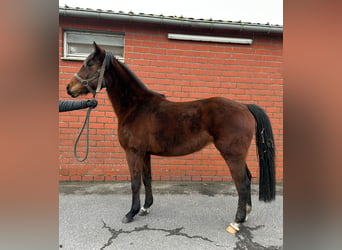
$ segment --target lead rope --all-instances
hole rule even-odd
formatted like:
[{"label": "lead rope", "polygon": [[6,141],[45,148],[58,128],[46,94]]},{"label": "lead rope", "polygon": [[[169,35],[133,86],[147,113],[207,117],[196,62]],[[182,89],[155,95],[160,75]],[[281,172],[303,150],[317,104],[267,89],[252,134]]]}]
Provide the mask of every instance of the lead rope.
[{"label": "lead rope", "polygon": [[[94,108],[90,106],[87,112],[85,120],[83,125],[79,132],[79,133],[75,141],[74,148],[74,156],[77,161],[82,162],[86,160],[88,156],[89,150],[89,121],[91,110]],[[93,93],[93,98],[95,101],[95,97],[97,93],[101,90],[104,74],[106,68],[107,60],[109,60],[112,55],[111,53],[106,53],[106,55],[102,64],[99,76],[97,88],[96,89]],[[77,146],[85,127],[86,127],[86,150],[85,155],[82,159],[77,156]]]},{"label": "lead rope", "polygon": [[[74,148],[74,156],[77,161],[82,162],[86,160],[88,156],[89,148],[89,120],[91,111],[93,108],[94,107],[89,107],[89,109],[87,111],[86,117],[82,127],[79,132],[77,137],[75,141]],[[83,158],[79,158],[77,154],[77,146],[79,142],[81,136],[83,132],[85,127],[86,127],[86,150],[85,155]]]}]

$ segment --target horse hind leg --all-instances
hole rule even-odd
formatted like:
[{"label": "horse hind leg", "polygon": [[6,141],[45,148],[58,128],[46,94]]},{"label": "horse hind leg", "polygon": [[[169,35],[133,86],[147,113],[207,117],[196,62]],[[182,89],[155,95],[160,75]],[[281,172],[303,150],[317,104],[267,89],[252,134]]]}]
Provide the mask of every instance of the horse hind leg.
[{"label": "horse hind leg", "polygon": [[251,174],[247,167],[245,160],[248,152],[248,147],[246,147],[247,143],[235,141],[235,143],[221,140],[215,143],[216,148],[218,149],[225,160],[230,170],[231,175],[233,179],[236,189],[238,193],[238,204],[237,211],[235,217],[234,222],[232,222],[230,227],[227,228],[227,232],[236,233],[239,229],[240,224],[246,221],[247,216],[251,210],[251,191],[250,187],[251,183]]},{"label": "horse hind leg", "polygon": [[246,216],[245,221],[247,221],[248,217],[251,212],[252,208],[251,193],[251,181],[252,177],[251,173],[248,168],[247,165],[248,164],[245,164],[247,177],[249,181],[249,184],[247,186],[248,191],[247,189],[248,194],[246,208]]},{"label": "horse hind leg", "polygon": [[149,209],[153,203],[152,184],[151,170],[151,166],[150,155],[146,155],[144,159],[144,163],[142,175],[144,187],[145,187],[145,202],[143,206],[141,208],[139,214],[141,216],[147,216],[145,215],[149,214]]},{"label": "horse hind leg", "polygon": [[237,190],[238,194],[238,205],[237,210],[234,221],[227,227],[227,231],[231,233],[236,233],[239,229],[240,225],[247,220],[248,216],[251,211],[252,206],[251,205],[251,188],[250,190],[251,180],[250,173],[245,162],[240,162],[228,161],[229,168]]},{"label": "horse hind leg", "polygon": [[247,207],[251,205],[250,194],[250,179],[249,179],[245,169],[245,164],[241,165],[241,164],[234,165],[236,164],[232,163],[230,165],[231,172],[233,172],[232,175],[238,194],[239,198],[238,199],[238,207],[237,212],[235,218],[235,222],[239,223],[243,223],[246,219],[247,213]]}]

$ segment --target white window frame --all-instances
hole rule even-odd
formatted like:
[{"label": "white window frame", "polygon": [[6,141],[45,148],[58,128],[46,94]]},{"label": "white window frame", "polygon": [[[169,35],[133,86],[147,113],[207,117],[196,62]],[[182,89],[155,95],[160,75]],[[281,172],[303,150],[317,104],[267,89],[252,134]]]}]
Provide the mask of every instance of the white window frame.
[{"label": "white window frame", "polygon": [[179,34],[175,34],[169,33],[168,35],[168,39],[175,40],[195,41],[202,42],[209,42],[224,43],[243,44],[250,45],[253,43],[253,39],[245,38],[222,37],[213,36],[195,35]]},{"label": "white window frame", "polygon": [[[118,59],[124,62],[124,50],[125,38],[124,33],[104,32],[84,30],[67,30],[69,29],[63,31],[63,55],[62,60],[67,60],[84,61],[87,56],[93,51],[93,44],[94,40],[98,45],[106,46],[106,50],[113,52],[114,56]],[[85,53],[69,53],[69,43],[74,42],[86,45],[89,45],[89,52]],[[110,47],[122,49],[122,55],[115,54],[115,51],[111,51]]]}]

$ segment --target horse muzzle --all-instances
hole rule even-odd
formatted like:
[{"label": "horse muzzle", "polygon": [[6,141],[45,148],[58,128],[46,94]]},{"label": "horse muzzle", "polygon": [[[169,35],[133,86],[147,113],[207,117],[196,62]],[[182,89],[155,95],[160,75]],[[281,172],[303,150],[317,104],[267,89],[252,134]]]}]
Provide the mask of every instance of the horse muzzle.
[{"label": "horse muzzle", "polygon": [[69,83],[66,87],[67,94],[74,98],[78,97],[79,95],[79,93],[75,93],[77,92],[71,90],[70,84]]}]

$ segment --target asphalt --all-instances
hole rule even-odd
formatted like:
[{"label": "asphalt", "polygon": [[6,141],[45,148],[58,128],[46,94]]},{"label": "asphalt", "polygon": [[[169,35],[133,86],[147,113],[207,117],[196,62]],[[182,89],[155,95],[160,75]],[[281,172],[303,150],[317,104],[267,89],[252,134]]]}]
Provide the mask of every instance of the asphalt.
[{"label": "asphalt", "polygon": [[[157,182],[153,182],[154,203],[151,208],[150,214],[146,216],[136,216],[133,222],[126,224],[121,223],[122,217],[129,211],[131,203],[130,182],[94,183],[60,183],[59,222],[59,249],[73,250],[104,249],[108,250],[119,249],[164,249],[187,249],[258,249],[283,249],[283,194],[282,186],[278,184],[276,200],[270,203],[265,203],[258,200],[258,188],[257,184],[252,184],[252,200],[253,208],[248,220],[241,227],[237,234],[226,233],[225,229],[234,218],[237,206],[237,197],[235,189],[232,183],[212,182]],[[141,192],[141,201],[144,202],[144,188]]]}]

